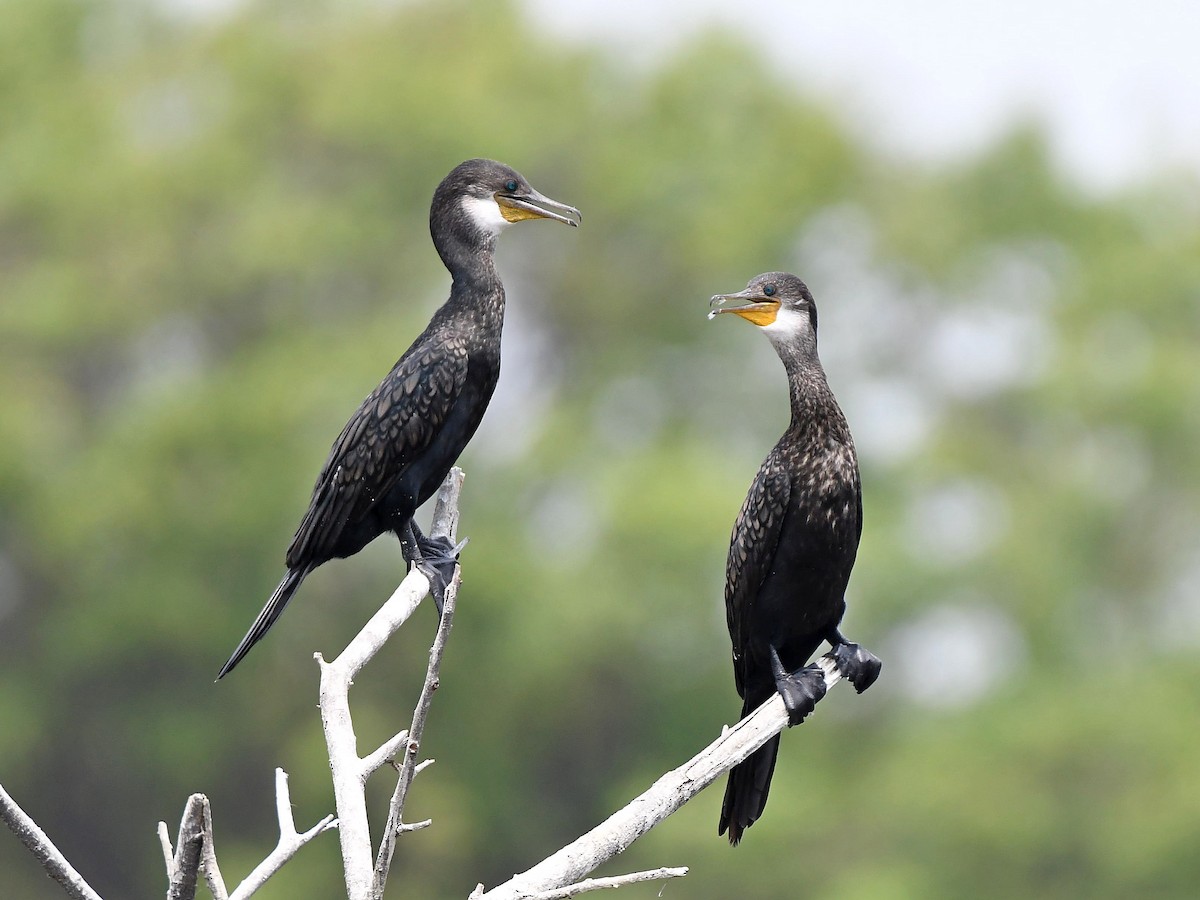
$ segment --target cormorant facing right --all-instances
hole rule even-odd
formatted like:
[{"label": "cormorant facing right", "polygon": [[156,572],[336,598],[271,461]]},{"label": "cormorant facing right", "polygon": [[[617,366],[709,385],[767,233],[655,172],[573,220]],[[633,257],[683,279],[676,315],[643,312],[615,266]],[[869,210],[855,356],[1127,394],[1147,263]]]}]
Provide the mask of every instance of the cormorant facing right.
[{"label": "cormorant facing right", "polygon": [[423,536],[411,520],[417,508],[432,496],[478,427],[498,380],[505,295],[493,258],[497,234],[511,223],[541,217],[576,227],[580,212],[541,195],[515,170],[493,160],[473,159],[456,166],[436,188],[431,206],[430,231],[436,249],[453,279],[449,299],[435,312],[430,323],[348,421],[335,442],[316,482],[310,503],[286,554],[287,572],[218,677],[228,674],[274,623],[307,575],[327,560],[351,556],[384,532],[398,535],[406,559],[429,575],[438,609],[459,548]]},{"label": "cormorant facing right", "polygon": [[[761,465],[736,520],[727,561],[725,598],[737,691],[743,699],[743,719],[778,690],[787,705],[790,725],[799,724],[826,692],[821,667],[806,663],[824,640],[832,644],[831,657],[860,693],[871,685],[879,674],[881,662],[867,651],[847,641],[837,629],[845,610],[844,594],[856,554],[862,523],[860,483],[855,450],[848,425],[829,387],[817,354],[817,311],[808,287],[794,275],[776,272],[756,276],[741,293],[713,296],[711,316],[731,312],[762,328],[781,358],[790,384],[791,424]],[[719,825],[734,846],[764,810],[779,746],[778,734],[730,772]]]}]

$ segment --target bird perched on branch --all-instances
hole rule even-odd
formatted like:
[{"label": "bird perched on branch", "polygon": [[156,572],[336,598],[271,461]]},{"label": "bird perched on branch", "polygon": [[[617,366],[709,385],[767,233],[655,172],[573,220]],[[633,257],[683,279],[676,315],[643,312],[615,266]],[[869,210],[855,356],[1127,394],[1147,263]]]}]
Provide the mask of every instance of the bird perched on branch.
[{"label": "bird perched on branch", "polygon": [[[844,638],[838,628],[846,608],[844,595],[861,536],[862,514],[860,481],[855,450],[847,422],[829,387],[817,353],[817,310],[807,286],[793,274],[775,272],[758,275],[741,292],[713,297],[710,317],[729,312],[757,325],[773,344],[786,370],[790,390],[791,424],[761,465],[734,525],[727,562],[725,599],[736,686],[743,701],[743,719],[778,691],[784,699],[791,725],[799,724],[826,692],[822,668],[808,661],[824,640],[831,644],[831,657],[860,693],[875,681],[882,665],[875,656]],[[735,846],[764,810],[779,747],[778,734],[730,772],[718,829]]]},{"label": "bird perched on branch", "polygon": [[327,560],[352,556],[382,533],[397,534],[406,560],[429,576],[438,612],[460,548],[443,539],[425,538],[412,520],[416,509],[432,496],[478,427],[498,380],[505,295],[493,258],[497,235],[510,224],[539,217],[575,226],[579,223],[580,211],[543,196],[512,168],[489,159],[471,159],[459,165],[436,187],[429,215],[432,242],[453,279],[449,298],[434,314],[429,324],[345,425],[316,481],[310,503],[286,554],[287,572],[217,678],[227,675],[274,623],[307,575]]}]

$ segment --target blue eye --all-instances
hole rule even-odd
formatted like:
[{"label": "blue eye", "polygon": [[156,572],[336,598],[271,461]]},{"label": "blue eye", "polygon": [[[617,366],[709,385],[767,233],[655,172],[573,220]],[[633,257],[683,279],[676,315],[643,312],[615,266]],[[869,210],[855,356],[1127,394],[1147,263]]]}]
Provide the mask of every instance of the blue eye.
[{"label": "blue eye", "polygon": [[505,186],[505,190],[511,193],[516,192],[518,188],[518,184],[516,180],[511,179],[506,182]]},{"label": "blue eye", "polygon": [[773,284],[769,284],[763,287],[763,295],[770,297],[776,295],[776,286]]}]

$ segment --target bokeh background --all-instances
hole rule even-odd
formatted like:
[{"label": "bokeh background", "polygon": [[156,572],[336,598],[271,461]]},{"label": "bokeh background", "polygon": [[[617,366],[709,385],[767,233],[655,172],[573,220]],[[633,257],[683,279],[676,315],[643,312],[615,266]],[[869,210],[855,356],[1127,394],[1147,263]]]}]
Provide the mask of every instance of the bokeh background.
[{"label": "bokeh background", "polygon": [[[864,697],[839,688],[809,724],[786,735],[768,811],[736,851],[715,836],[721,787],[702,795],[608,868],[691,865],[663,896],[698,898],[1192,897],[1200,880],[1200,361],[1200,116],[1193,44],[1200,17],[1191,3],[817,4],[802,3],[232,2],[117,3],[94,0],[0,1],[0,780],[105,897],[158,896],[166,888],[155,822],[175,827],[189,792],[211,796],[222,868],[231,886],[274,846],[273,767],[287,768],[301,826],[333,809],[316,704],[315,649],[332,656],[396,585],[403,564],[392,541],[314,573],[280,625],[226,682],[211,679],[279,577],[285,548],[333,435],[443,300],[448,283],[426,235],[432,187],[460,159],[485,154],[513,164],[544,192],[585,211],[579,232],[540,222],[511,230],[498,250],[510,300],[502,385],[464,459],[465,586],[424,749],[438,763],[417,780],[408,813],[435,826],[401,840],[390,896],[453,898],[522,870],[590,826],[707,743],[737,714],[720,599],[728,531],[751,476],[787,420],[784,375],[768,344],[742,321],[706,321],[707,298],[767,269],[793,269],[810,283],[821,311],[821,355],[861,448],[866,526],[845,629],[885,658],[884,678]],[[364,748],[407,722],[435,624],[425,607],[360,678],[352,699]],[[342,890],[335,836],[310,844],[259,896],[335,898]],[[15,837],[0,832],[0,894],[17,899],[61,896]],[[377,817],[391,784],[372,781]]]}]

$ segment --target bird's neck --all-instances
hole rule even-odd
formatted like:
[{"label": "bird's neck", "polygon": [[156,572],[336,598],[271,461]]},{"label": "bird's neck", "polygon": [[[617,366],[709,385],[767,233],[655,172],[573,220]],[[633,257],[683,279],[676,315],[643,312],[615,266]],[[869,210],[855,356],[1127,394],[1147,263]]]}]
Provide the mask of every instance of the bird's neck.
[{"label": "bird's neck", "polygon": [[444,307],[446,314],[464,322],[469,320],[472,324],[472,330],[482,338],[486,335],[493,335],[486,340],[495,340],[502,329],[505,310],[505,291],[490,254],[480,254],[473,259],[474,265],[451,269],[453,280],[449,298]]},{"label": "bird's neck", "polygon": [[833,431],[839,432],[848,431],[844,417],[829,386],[824,372],[818,360],[811,356],[783,358],[789,384],[791,419],[789,431],[798,435],[809,433]]},{"label": "bird's neck", "polygon": [[499,276],[494,263],[494,254],[496,243],[496,234],[482,234],[476,231],[450,228],[433,234],[435,247],[445,266],[451,274],[456,285],[461,284],[465,286],[499,284]]},{"label": "bird's neck", "polygon": [[462,307],[474,316],[491,311],[503,317],[504,291],[494,259],[496,235],[481,233],[455,222],[455,226],[434,230],[434,244],[453,281],[450,301],[453,306]]}]

